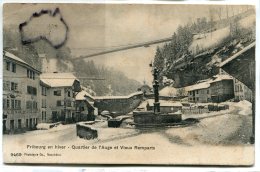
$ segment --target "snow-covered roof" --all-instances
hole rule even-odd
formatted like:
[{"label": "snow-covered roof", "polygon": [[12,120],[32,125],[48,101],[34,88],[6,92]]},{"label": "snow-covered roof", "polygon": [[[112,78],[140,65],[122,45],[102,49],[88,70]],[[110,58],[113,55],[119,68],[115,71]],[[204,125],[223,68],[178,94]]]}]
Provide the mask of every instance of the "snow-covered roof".
[{"label": "snow-covered roof", "polygon": [[25,66],[35,70],[36,72],[37,70],[40,74],[40,70],[39,72],[38,70],[34,68],[26,62],[20,58],[13,54],[9,52],[4,50],[3,52],[5,53],[3,53],[4,55],[5,56],[15,61],[21,63],[19,64],[25,65]]},{"label": "snow-covered roof", "polygon": [[232,80],[233,78],[229,75],[217,75],[213,76],[215,79],[211,80],[210,83],[216,82],[224,80]]},{"label": "snow-covered roof", "polygon": [[233,78],[229,75],[218,75],[220,74],[213,76],[213,79],[205,80],[205,82],[201,82],[197,84],[196,84],[186,87],[187,90],[190,91],[204,89],[209,88],[211,83],[218,82],[224,80],[232,80]]},{"label": "snow-covered roof", "polygon": [[86,97],[89,97],[94,100],[94,99],[89,93],[84,90],[81,91],[75,96],[75,100],[86,100]]},{"label": "snow-covered roof", "polygon": [[77,79],[72,73],[44,73],[40,75],[40,78],[41,82],[42,82],[47,85],[51,87],[68,87],[72,86]]},{"label": "snow-covered roof", "polygon": [[159,93],[160,96],[176,96],[177,94],[177,89],[173,87],[169,86],[166,86],[166,87],[160,90]]},{"label": "snow-covered roof", "polygon": [[6,51],[4,51],[4,54],[5,56],[17,61],[18,61],[27,65],[30,65],[27,63],[23,60],[11,53]]},{"label": "snow-covered roof", "polygon": [[138,95],[142,95],[144,93],[142,91],[138,91],[138,92],[133,93],[127,96],[97,96],[93,98],[95,99],[99,99],[97,100],[104,99],[127,99],[134,96]]},{"label": "snow-covered roof", "polygon": [[[159,103],[160,101],[160,106],[163,107],[182,107],[182,104],[180,102],[170,101],[160,100]],[[154,106],[154,100],[152,99],[148,99],[147,102],[149,105],[150,106]]]},{"label": "snow-covered roof", "polygon": [[210,82],[204,82],[200,83],[190,86],[187,87],[187,90],[190,91],[196,90],[205,89],[210,87]]}]

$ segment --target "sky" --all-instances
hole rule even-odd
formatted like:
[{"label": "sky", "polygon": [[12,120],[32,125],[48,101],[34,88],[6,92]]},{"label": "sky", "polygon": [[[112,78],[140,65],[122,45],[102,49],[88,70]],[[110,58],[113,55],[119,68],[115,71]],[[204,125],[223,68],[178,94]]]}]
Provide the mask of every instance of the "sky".
[{"label": "sky", "polygon": [[[73,56],[77,57],[101,51],[105,49],[113,49],[114,47],[149,41],[171,37],[179,25],[183,25],[200,17],[209,17],[209,5],[196,5],[152,4],[66,4],[4,4],[4,25],[19,24],[27,20],[34,12],[38,12],[42,9],[48,9],[53,10],[58,7],[62,16],[69,28],[68,39],[66,44],[71,50]],[[130,78],[135,79],[141,83],[145,80],[150,85],[152,81],[151,69],[148,64],[153,60],[157,45],[153,45],[146,48],[142,47],[93,57],[85,60],[93,60],[97,64],[112,67],[125,73]]]}]

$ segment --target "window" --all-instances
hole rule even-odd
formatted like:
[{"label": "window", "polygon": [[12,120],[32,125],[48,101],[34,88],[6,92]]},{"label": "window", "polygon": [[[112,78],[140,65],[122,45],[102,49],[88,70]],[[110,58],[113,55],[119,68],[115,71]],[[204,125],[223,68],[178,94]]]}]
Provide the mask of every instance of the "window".
[{"label": "window", "polygon": [[13,91],[17,91],[18,85],[17,83],[11,82],[11,90]]},{"label": "window", "polygon": [[209,90],[207,90],[207,94],[209,94]]},{"label": "window", "polygon": [[68,97],[71,97],[71,93],[72,92],[68,91]]},{"label": "window", "polygon": [[14,109],[15,109],[15,100],[13,99],[11,99],[11,108]]},{"label": "window", "polygon": [[61,90],[55,90],[54,93],[55,96],[61,96]]},{"label": "window", "polygon": [[14,63],[12,63],[12,72],[16,73],[16,64]]},{"label": "window", "polygon": [[6,108],[10,108],[10,101],[11,100],[7,99],[6,104]]},{"label": "window", "polygon": [[31,101],[27,101],[26,104],[26,109],[31,109],[32,105],[32,102]]},{"label": "window", "polygon": [[27,78],[30,78],[30,71],[31,70],[27,69]]},{"label": "window", "polygon": [[10,90],[10,82],[8,81],[3,81],[3,90]]},{"label": "window", "polygon": [[31,70],[27,69],[27,78],[33,79],[34,81],[35,77],[35,72]]},{"label": "window", "polygon": [[59,99],[57,102],[57,106],[61,106],[61,101]]},{"label": "window", "polygon": [[47,95],[47,88],[43,86],[42,87],[42,95],[45,96]]},{"label": "window", "polygon": [[10,65],[11,63],[7,61],[6,64],[6,70],[9,71],[10,71]]},{"label": "window", "polygon": [[46,108],[46,99],[42,99],[42,108]]},{"label": "window", "polygon": [[42,111],[42,122],[44,119],[44,111]]},{"label": "window", "polygon": [[33,95],[37,95],[37,89],[36,88],[31,86],[27,86],[27,93]]},{"label": "window", "polygon": [[198,94],[198,90],[196,90],[196,94]]}]

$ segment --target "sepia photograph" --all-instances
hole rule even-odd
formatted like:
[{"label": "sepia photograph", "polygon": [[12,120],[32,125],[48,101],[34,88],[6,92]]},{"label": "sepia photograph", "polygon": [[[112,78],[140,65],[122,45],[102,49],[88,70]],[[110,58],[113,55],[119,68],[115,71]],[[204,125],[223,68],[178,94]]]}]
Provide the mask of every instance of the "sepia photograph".
[{"label": "sepia photograph", "polygon": [[3,161],[7,164],[86,164],[143,165],[190,165],[253,166],[255,162],[255,73],[256,19],[256,10],[254,5],[216,4],[155,4],[69,3],[5,3],[3,7],[3,58],[2,123]]}]

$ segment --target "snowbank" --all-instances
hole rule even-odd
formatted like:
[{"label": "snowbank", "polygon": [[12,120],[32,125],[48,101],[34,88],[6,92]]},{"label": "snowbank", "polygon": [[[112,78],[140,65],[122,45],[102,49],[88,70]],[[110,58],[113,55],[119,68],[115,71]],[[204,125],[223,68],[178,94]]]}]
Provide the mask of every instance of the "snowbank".
[{"label": "snowbank", "polygon": [[38,129],[36,130],[46,130],[50,129],[54,127],[56,127],[62,123],[59,122],[57,123],[41,123],[37,124],[36,128]]}]

